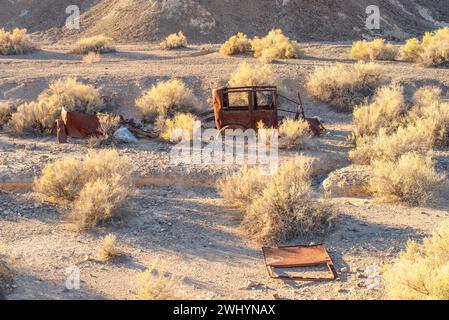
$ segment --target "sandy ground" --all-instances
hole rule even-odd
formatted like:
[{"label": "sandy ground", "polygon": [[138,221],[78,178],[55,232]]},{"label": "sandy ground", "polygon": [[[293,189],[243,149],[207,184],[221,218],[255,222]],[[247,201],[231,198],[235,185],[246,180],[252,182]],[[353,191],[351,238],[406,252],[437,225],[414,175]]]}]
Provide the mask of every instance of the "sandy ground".
[{"label": "sandy ground", "polygon": [[[374,267],[381,268],[398,254],[410,239],[420,239],[449,217],[447,200],[443,199],[424,208],[380,204],[371,199],[337,198],[330,200],[336,216],[335,227],[328,236],[293,240],[289,244],[325,243],[338,269],[346,268],[350,273],[341,273],[341,281],[326,283],[283,282],[269,278],[263,262],[261,245],[247,238],[239,227],[239,213],[228,208],[215,191],[214,181],[236,167],[201,165],[175,165],[170,162],[170,146],[158,141],[140,140],[136,145],[117,145],[119,152],[132,158],[138,177],[160,177],[157,183],[153,181],[139,184],[139,193],[130,202],[124,218],[88,233],[76,233],[64,217],[65,209],[41,201],[29,187],[29,183],[47,163],[66,157],[83,157],[88,150],[85,141],[73,141],[66,145],[57,145],[54,137],[12,137],[0,131],[0,254],[4,256],[14,273],[14,284],[7,288],[7,299],[136,299],[137,274],[146,269],[155,259],[164,264],[165,271],[175,276],[180,297],[193,299],[382,299],[382,290],[369,289]],[[72,75],[100,88],[103,94],[114,97],[116,104],[114,111],[137,119],[140,115],[133,105],[140,92],[159,80],[177,77],[187,82],[203,102],[203,109],[209,108],[211,90],[225,81],[241,61],[256,62],[250,57],[222,57],[216,53],[193,57],[204,47],[198,46],[187,50],[164,52],[144,45],[119,46],[117,53],[103,55],[100,63],[91,65],[82,64],[79,56],[67,54],[68,48],[61,46],[43,46],[41,51],[23,56],[0,58],[0,99],[19,102],[34,99],[53,79]],[[351,116],[334,112],[325,105],[314,102],[302,88],[307,74],[317,66],[335,63],[353,63],[348,57],[349,46],[345,44],[310,43],[305,45],[308,54],[305,59],[285,61],[272,65],[276,74],[284,80],[292,96],[300,88],[304,97],[307,115],[320,117],[328,130],[324,136],[311,142],[304,153],[315,160],[317,195],[321,192],[319,184],[330,171],[349,165],[347,157],[349,146],[345,138],[351,131]],[[410,94],[414,88],[428,84],[440,85],[447,94],[449,79],[447,69],[425,69],[407,63],[383,62],[382,67],[389,76],[405,85]],[[96,261],[98,245],[102,237],[109,233],[116,233],[123,256],[109,262]],[[81,274],[81,290],[70,291],[65,288],[66,267],[79,266]],[[449,159],[447,149],[435,153],[443,164]],[[280,152],[281,160],[292,158],[299,152]]]}]

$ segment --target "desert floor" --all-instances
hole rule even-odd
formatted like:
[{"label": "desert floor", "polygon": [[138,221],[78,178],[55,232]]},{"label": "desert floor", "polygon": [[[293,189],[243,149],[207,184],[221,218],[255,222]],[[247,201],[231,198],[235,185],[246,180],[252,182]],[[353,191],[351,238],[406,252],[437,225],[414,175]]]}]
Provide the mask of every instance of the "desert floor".
[{"label": "desert floor", "polygon": [[[431,205],[421,208],[381,204],[370,198],[334,198],[330,200],[336,216],[335,225],[331,233],[325,236],[293,240],[289,244],[325,243],[339,271],[345,267],[350,271],[342,274],[339,282],[316,283],[284,282],[269,278],[263,260],[260,244],[249,239],[239,228],[240,213],[226,206],[215,189],[215,181],[228,172],[234,170],[235,166],[179,165],[170,163],[170,146],[157,140],[141,140],[136,144],[120,144],[116,146],[120,153],[129,156],[136,168],[139,192],[130,202],[124,218],[87,233],[77,233],[64,217],[66,209],[41,201],[29,185],[47,163],[67,157],[83,157],[88,150],[85,140],[72,140],[66,145],[59,145],[53,136],[12,137],[0,130],[0,253],[8,262],[14,273],[14,283],[6,293],[8,299],[137,299],[137,275],[156,260],[163,264],[164,270],[175,277],[181,299],[382,299],[382,290],[370,289],[368,285],[371,266],[381,268],[391,261],[405,246],[409,239],[420,239],[449,217],[448,193]],[[113,98],[116,103],[112,111],[130,118],[140,118],[133,102],[141,92],[160,80],[176,77],[188,82],[203,103],[203,109],[210,108],[212,89],[224,84],[241,61],[257,62],[249,56],[223,57],[217,53],[201,54],[201,49],[215,49],[215,45],[195,46],[189,49],[167,52],[143,45],[121,45],[117,52],[103,55],[99,64],[83,64],[79,56],[68,54],[69,46],[42,46],[40,51],[22,56],[0,57],[0,99],[15,102],[32,100],[47,87],[50,81],[61,77],[74,76],[101,89],[102,94]],[[353,63],[348,54],[351,45],[343,43],[309,43],[304,45],[308,55],[304,59],[284,61],[271,65],[277,76],[283,80],[290,96],[301,90],[307,115],[320,117],[326,126],[327,134],[311,141],[305,150],[279,153],[283,162],[301,152],[315,160],[315,192],[322,193],[320,184],[331,171],[351,164],[347,157],[350,146],[346,140],[351,131],[351,114],[338,113],[308,96],[304,88],[305,78],[315,67],[337,63]],[[416,88],[430,84],[441,86],[446,94],[449,86],[448,69],[432,69],[399,62],[379,62],[386,74],[406,87],[406,92],[411,95]],[[102,263],[96,259],[99,240],[108,233],[116,234],[124,256]],[[70,291],[65,288],[66,268],[76,265],[81,269],[81,290]],[[449,151],[439,150],[434,153],[441,170],[449,169]]]}]

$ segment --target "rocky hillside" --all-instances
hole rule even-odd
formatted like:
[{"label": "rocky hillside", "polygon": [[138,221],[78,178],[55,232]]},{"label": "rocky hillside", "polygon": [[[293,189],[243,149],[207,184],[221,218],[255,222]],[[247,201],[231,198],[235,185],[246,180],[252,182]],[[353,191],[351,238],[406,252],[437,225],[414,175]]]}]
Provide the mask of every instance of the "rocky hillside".
[{"label": "rocky hillside", "polygon": [[[232,34],[242,30],[252,36],[262,34],[274,27],[280,27],[289,35],[299,40],[344,40],[369,35],[372,31],[365,29],[366,7],[375,4],[380,7],[382,20],[380,33],[387,34],[393,30],[401,30],[410,34],[419,34],[424,31],[449,24],[449,8],[446,0],[256,0],[229,0],[223,1],[211,0],[59,0],[0,0],[1,5],[0,16],[0,26],[7,28],[25,27],[48,40],[54,41],[101,33],[107,34],[122,42],[157,41],[167,34],[181,30],[185,32],[192,42],[220,42]],[[63,28],[66,17],[65,8],[71,4],[78,4],[82,14],[80,31],[71,31]]]}]

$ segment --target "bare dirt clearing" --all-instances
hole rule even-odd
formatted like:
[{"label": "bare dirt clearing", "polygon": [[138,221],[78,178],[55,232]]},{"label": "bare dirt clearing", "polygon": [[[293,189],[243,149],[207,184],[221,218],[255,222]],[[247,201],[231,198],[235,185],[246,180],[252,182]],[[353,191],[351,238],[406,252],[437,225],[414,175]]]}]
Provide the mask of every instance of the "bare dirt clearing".
[{"label": "bare dirt clearing", "polygon": [[[7,288],[8,299],[70,299],[101,298],[136,299],[136,275],[157,259],[164,263],[167,271],[179,278],[179,290],[184,298],[219,299],[347,299],[375,299],[381,297],[381,291],[366,289],[367,267],[386,264],[403,249],[408,239],[420,239],[449,217],[447,199],[425,208],[379,204],[370,199],[350,198],[336,198],[331,200],[335,212],[339,214],[334,230],[328,236],[297,240],[290,243],[326,243],[338,270],[346,267],[351,273],[342,273],[340,282],[310,284],[278,281],[268,278],[259,244],[249,241],[239,228],[239,214],[225,206],[212,185],[213,181],[236,167],[203,165],[175,165],[170,162],[170,146],[157,140],[141,140],[136,144],[116,146],[120,153],[130,157],[140,177],[160,176],[159,182],[141,180],[139,194],[130,201],[125,218],[89,233],[76,233],[60,214],[65,210],[39,201],[37,195],[25,187],[47,163],[66,157],[83,157],[88,150],[85,141],[72,140],[68,145],[57,145],[55,137],[12,137],[0,132],[0,253],[6,256],[14,273],[14,285]],[[227,81],[240,62],[257,63],[248,56],[224,57],[216,53],[200,55],[202,46],[171,52],[159,51],[144,45],[118,46],[118,52],[102,55],[99,63],[84,65],[80,56],[67,54],[70,48],[63,46],[42,46],[41,51],[26,55],[0,58],[0,100],[19,102],[32,100],[47,87],[50,81],[61,77],[72,76],[100,88],[102,93],[115,99],[114,112],[136,118],[141,117],[133,102],[141,92],[160,80],[180,78],[192,87],[203,103],[203,109],[210,108],[211,90]],[[292,96],[301,88],[308,116],[319,116],[323,121],[329,133],[316,140],[303,152],[316,160],[316,193],[322,193],[319,184],[331,171],[348,165],[347,153],[351,146],[345,141],[352,128],[352,115],[335,112],[324,104],[314,102],[303,90],[306,77],[315,67],[336,63],[354,63],[349,57],[350,44],[310,43],[304,45],[307,55],[305,59],[284,61],[271,65],[274,71],[286,84]],[[430,84],[441,86],[446,96],[449,82],[448,69],[432,69],[399,62],[381,62],[382,69],[392,78],[403,83],[410,95],[418,87]],[[116,234],[124,256],[106,263],[95,260],[101,237],[109,233]],[[81,291],[65,290],[66,268],[74,265],[81,267]],[[435,153],[441,171],[448,170],[448,151],[442,150]],[[280,152],[281,160],[292,158],[297,152]],[[188,183],[188,179],[204,181],[204,186]],[[163,182],[184,175],[180,181]]]}]

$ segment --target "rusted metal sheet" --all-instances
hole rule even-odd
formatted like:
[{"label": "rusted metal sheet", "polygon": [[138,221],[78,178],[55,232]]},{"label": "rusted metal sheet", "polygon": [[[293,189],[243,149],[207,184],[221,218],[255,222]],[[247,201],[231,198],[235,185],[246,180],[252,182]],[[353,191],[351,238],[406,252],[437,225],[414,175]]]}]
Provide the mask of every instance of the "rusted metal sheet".
[{"label": "rusted metal sheet", "polygon": [[99,135],[101,134],[100,123],[99,119],[97,115],[90,115],[77,112],[68,112],[63,109],[61,113],[61,118],[66,126],[67,136],[74,138],[85,138],[90,136]]},{"label": "rusted metal sheet", "polygon": [[[338,279],[338,275],[335,269],[333,262],[324,245],[320,244],[319,245],[307,246],[290,246],[274,248],[270,247],[266,247],[262,248],[267,269],[272,278],[288,280],[313,281],[330,281]],[[286,269],[293,268],[297,269],[318,266],[326,266],[329,276],[320,277],[300,276],[286,276],[276,274],[276,269]]]}]

